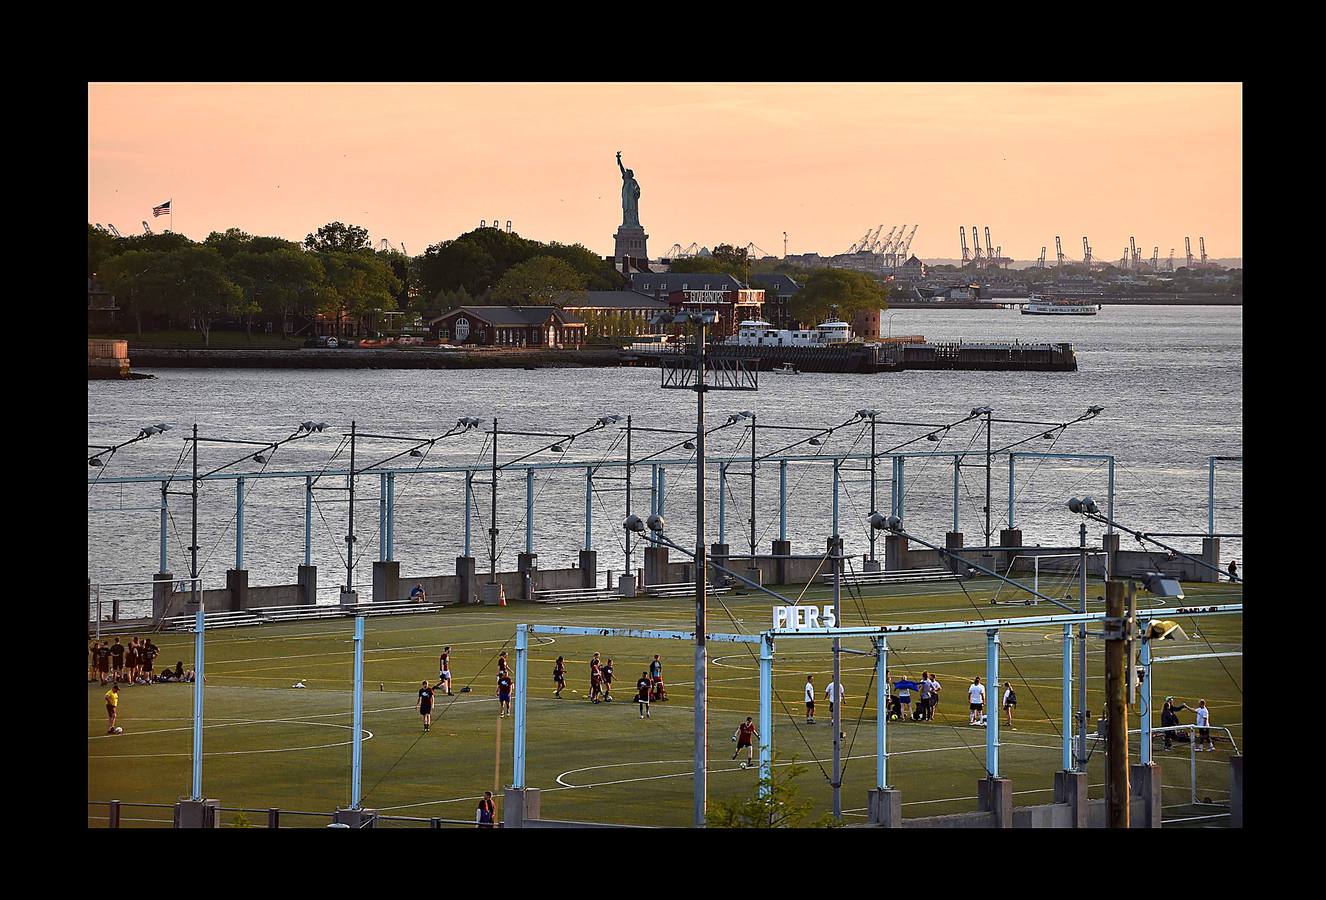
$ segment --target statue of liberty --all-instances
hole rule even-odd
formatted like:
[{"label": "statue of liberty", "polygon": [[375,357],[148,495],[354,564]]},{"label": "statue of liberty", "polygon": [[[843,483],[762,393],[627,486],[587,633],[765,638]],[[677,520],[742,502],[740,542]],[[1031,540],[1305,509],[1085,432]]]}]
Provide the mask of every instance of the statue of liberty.
[{"label": "statue of liberty", "polygon": [[616,157],[623,180],[622,192],[623,226],[631,226],[640,227],[638,203],[641,192],[640,186],[634,177],[633,170],[625,168],[621,161],[621,151],[617,151]]}]

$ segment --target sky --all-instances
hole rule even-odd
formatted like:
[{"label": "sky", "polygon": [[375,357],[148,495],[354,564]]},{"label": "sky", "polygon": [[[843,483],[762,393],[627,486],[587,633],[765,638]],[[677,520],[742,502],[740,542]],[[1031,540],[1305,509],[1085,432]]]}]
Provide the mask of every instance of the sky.
[{"label": "sky", "polygon": [[158,232],[171,225],[150,210],[171,199],[177,231],[196,240],[228,227],[298,240],[329,220],[357,224],[413,254],[495,219],[527,238],[582,244],[608,256],[622,215],[618,149],[641,186],[640,215],[654,259],[674,245],[754,244],[770,256],[801,252],[839,253],[877,226],[918,226],[911,251],[923,259],[961,256],[957,228],[987,227],[1006,256],[1032,260],[1060,234],[1067,257],[1080,260],[1084,234],[1100,259],[1118,258],[1133,235],[1143,256],[1184,254],[1184,237],[1204,238],[1211,257],[1242,257],[1242,125],[1240,84],[652,84],[88,84],[88,220],[134,234],[147,219]]}]

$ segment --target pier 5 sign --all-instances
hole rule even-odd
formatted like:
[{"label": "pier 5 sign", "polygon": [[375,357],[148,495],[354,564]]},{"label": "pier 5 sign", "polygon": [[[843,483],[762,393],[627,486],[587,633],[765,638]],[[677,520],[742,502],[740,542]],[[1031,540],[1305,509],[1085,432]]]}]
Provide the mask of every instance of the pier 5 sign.
[{"label": "pier 5 sign", "polygon": [[798,605],[794,606],[773,606],[773,628],[795,630],[826,627],[831,628],[836,626],[836,617],[834,611],[826,607],[822,611],[818,606]]}]

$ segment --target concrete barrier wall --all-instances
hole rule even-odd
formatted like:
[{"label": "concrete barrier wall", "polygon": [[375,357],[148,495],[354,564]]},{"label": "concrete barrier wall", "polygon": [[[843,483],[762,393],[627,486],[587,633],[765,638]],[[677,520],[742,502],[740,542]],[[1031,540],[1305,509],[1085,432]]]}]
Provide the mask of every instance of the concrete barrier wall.
[{"label": "concrete barrier wall", "polygon": [[1013,828],[1069,828],[1073,827],[1072,807],[1067,804],[1045,804],[1045,805],[1022,807],[1014,807],[1013,814]]},{"label": "concrete barrier wall", "polygon": [[903,821],[903,828],[995,828],[995,816],[993,812],[972,812],[947,815],[905,819]]},{"label": "concrete barrier wall", "polygon": [[247,602],[244,608],[251,608],[298,605],[303,600],[299,584],[281,585],[254,587],[249,587],[247,593]]},{"label": "concrete barrier wall", "polygon": [[399,588],[398,592],[401,596],[396,599],[405,600],[410,599],[410,592],[416,584],[422,587],[426,594],[426,598],[429,603],[454,603],[458,589],[458,578],[454,575],[406,577],[402,575],[399,580]]}]

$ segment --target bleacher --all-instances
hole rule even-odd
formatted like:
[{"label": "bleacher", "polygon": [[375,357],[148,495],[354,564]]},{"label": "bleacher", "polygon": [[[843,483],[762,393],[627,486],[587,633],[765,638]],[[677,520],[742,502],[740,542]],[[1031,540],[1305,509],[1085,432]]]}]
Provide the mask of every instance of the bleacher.
[{"label": "bleacher", "polygon": [[[347,618],[366,616],[401,615],[438,612],[448,604],[417,602],[403,599],[399,601],[350,605],[331,604],[323,605],[301,605],[254,608],[245,610],[210,612],[206,614],[205,625],[207,629],[242,627],[288,621]],[[195,615],[166,617],[162,623],[162,631],[191,632],[195,623]]]},{"label": "bleacher", "polygon": [[571,603],[594,602],[619,599],[620,595],[612,588],[583,588],[548,590],[536,590],[533,595],[534,602],[539,603],[561,605]]},{"label": "bleacher", "polygon": [[[645,586],[645,593],[650,596],[663,598],[682,597],[694,597],[696,588],[695,582],[677,583]],[[726,594],[731,592],[731,588],[724,586],[715,586],[711,584],[706,591],[708,595]]]},{"label": "bleacher", "polygon": [[[924,568],[870,572],[845,572],[841,574],[842,583],[855,586],[887,585],[891,584],[937,582],[958,580],[960,576],[943,567],[930,567]],[[833,573],[821,575],[821,580],[827,585],[832,585],[834,578]]]}]

